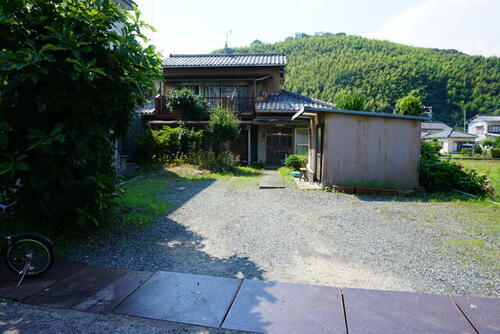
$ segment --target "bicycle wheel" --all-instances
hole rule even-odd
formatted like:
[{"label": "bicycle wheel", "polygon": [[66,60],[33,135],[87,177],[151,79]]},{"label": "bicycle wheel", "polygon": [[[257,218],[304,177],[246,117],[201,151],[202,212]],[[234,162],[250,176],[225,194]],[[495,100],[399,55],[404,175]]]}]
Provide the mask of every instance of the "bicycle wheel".
[{"label": "bicycle wheel", "polygon": [[25,276],[33,276],[40,275],[49,270],[52,265],[54,260],[53,253],[53,243],[47,238],[41,235],[33,233],[22,233],[10,237],[11,243],[7,247],[5,253],[5,258],[9,268],[18,274],[22,273],[27,265]]}]

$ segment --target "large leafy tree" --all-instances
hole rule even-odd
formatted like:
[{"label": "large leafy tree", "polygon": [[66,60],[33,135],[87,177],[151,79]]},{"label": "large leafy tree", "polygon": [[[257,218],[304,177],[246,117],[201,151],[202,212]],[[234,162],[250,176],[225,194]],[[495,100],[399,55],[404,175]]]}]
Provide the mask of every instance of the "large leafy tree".
[{"label": "large leafy tree", "polygon": [[1,0],[0,7],[0,183],[3,192],[17,187],[18,208],[31,220],[60,226],[78,223],[81,227],[90,222],[99,223],[100,214],[106,207],[114,187],[114,171],[113,167],[114,143],[120,137],[126,135],[134,110],[145,101],[146,91],[154,87],[152,80],[158,77],[161,62],[154,46],[148,46],[143,30],[149,27],[140,20],[138,11],[126,12],[109,0]]},{"label": "large leafy tree", "polygon": [[422,97],[420,97],[414,90],[407,95],[401,98],[396,101],[396,109],[395,107],[397,113],[403,115],[410,115],[419,116],[423,114],[423,110],[424,106],[422,101]]}]

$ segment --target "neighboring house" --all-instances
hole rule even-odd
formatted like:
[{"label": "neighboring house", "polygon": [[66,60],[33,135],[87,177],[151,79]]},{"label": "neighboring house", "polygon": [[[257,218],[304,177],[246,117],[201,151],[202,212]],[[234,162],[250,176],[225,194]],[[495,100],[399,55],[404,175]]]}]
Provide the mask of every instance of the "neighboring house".
[{"label": "neighboring house", "polygon": [[323,109],[306,107],[294,115],[293,119],[303,119],[309,122],[309,154],[307,167],[308,179],[318,181],[325,185],[351,185],[366,181],[375,181],[401,188],[415,189],[418,185],[418,168],[420,156],[420,137],[421,121],[427,120],[427,117],[402,115],[360,111],[354,111],[334,109]]},{"label": "neighboring house", "polygon": [[[253,54],[208,54],[186,55],[170,55],[163,63],[163,82],[160,95],[155,99],[155,113],[150,117],[148,122],[152,127],[175,126],[179,121],[179,115],[167,109],[166,98],[171,89],[187,88],[202,96],[213,106],[222,106],[234,112],[240,120],[242,132],[239,138],[231,144],[231,151],[239,155],[242,162],[248,164],[259,160],[270,166],[277,166],[287,155],[308,150],[308,123],[303,120],[291,120],[292,115],[306,106],[320,108],[332,108],[333,104],[290,92],[280,89],[285,79],[284,71],[287,64],[287,57],[281,53],[255,53]],[[203,127],[208,123],[209,115],[201,120],[186,122],[191,126]]]},{"label": "neighboring house", "polygon": [[452,129],[439,132],[426,135],[422,137],[422,141],[428,141],[437,140],[442,146],[440,153],[446,154],[451,153],[459,153],[464,146],[464,144],[469,147],[475,143],[477,137],[476,135]]},{"label": "neighboring house", "polygon": [[427,135],[440,132],[451,129],[452,128],[442,122],[422,122],[421,125],[421,137],[423,137]]},{"label": "neighboring house", "polygon": [[494,139],[500,135],[500,115],[488,114],[477,114],[467,121],[468,125],[467,132],[476,136],[478,141],[489,138],[493,138]]}]

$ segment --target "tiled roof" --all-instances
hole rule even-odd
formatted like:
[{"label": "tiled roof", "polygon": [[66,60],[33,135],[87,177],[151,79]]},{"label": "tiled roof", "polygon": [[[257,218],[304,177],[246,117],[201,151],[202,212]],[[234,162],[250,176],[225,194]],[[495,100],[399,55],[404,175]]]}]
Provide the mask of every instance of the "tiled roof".
[{"label": "tiled roof", "polygon": [[235,53],[233,54],[194,54],[190,55],[184,54],[172,54],[164,60],[163,64],[164,68],[195,67],[229,67],[252,66],[286,66],[287,62],[286,56],[282,53],[253,53],[243,54]]},{"label": "tiled roof", "polygon": [[422,139],[431,138],[474,138],[478,137],[476,135],[452,129],[447,130],[433,133],[430,133],[422,137]]},{"label": "tiled roof", "polygon": [[422,122],[421,125],[421,129],[424,130],[441,130],[450,129],[451,127],[442,122]]},{"label": "tiled roof", "polygon": [[500,115],[496,114],[476,114],[475,116],[470,119],[470,120],[477,119],[481,119],[487,121],[500,121]]},{"label": "tiled roof", "polygon": [[283,111],[296,112],[307,106],[309,107],[322,108],[332,108],[335,106],[331,103],[327,102],[297,94],[287,91],[283,90],[277,94],[268,94],[264,101],[255,101],[255,108],[257,112],[266,111]]}]

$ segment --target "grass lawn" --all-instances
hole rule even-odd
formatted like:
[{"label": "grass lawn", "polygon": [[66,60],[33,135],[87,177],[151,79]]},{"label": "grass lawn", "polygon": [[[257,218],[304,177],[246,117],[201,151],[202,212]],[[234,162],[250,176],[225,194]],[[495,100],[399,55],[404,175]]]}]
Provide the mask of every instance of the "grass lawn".
[{"label": "grass lawn", "polygon": [[452,160],[454,161],[464,166],[464,167],[477,170],[479,174],[486,174],[490,180],[495,190],[494,199],[495,201],[500,202],[500,160],[460,160]]}]

